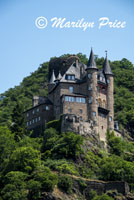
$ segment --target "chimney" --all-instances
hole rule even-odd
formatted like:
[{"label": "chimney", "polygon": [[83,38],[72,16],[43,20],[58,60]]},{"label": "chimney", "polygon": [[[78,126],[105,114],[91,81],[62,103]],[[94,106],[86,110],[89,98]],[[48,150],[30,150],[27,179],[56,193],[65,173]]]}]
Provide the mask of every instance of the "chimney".
[{"label": "chimney", "polygon": [[34,107],[38,105],[39,103],[39,96],[33,96],[32,103],[33,108]]}]

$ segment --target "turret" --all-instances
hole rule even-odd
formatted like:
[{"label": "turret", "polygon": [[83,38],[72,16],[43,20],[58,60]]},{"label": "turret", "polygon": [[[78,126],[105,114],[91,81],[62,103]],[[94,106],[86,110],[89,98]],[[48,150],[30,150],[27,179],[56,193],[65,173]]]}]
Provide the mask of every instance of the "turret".
[{"label": "turret", "polygon": [[91,51],[87,66],[87,88],[88,104],[88,118],[92,120],[96,126],[98,122],[98,107],[96,99],[97,99],[97,74],[98,68],[96,67],[96,63],[94,57],[93,51],[91,48]]},{"label": "turret", "polygon": [[103,67],[103,71],[106,77],[107,85],[107,108],[109,111],[108,115],[107,124],[108,129],[113,130],[114,130],[114,99],[113,94],[114,90],[113,81],[113,75],[109,62],[107,58],[107,53],[106,51],[106,56]]},{"label": "turret", "polygon": [[59,72],[59,73],[57,77],[57,80],[61,80],[62,77],[60,71]]},{"label": "turret", "polygon": [[50,91],[54,88],[55,84],[56,77],[55,76],[54,71],[53,69],[52,73],[48,86],[48,90]]}]

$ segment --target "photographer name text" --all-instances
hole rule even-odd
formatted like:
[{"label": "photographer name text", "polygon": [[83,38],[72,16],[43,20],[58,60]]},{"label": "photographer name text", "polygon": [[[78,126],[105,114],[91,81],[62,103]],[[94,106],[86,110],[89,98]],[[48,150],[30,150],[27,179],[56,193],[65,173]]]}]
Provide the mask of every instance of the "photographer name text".
[{"label": "photographer name text", "polygon": [[50,22],[46,17],[42,16],[37,18],[36,17],[35,23],[36,27],[40,29],[43,29],[47,27],[48,26],[52,27],[50,28],[63,29],[78,28],[83,30],[84,31],[85,31],[90,28],[91,29],[95,28],[96,26],[99,29],[103,29],[104,27],[116,29],[124,29],[126,26],[126,21],[121,21],[117,19],[113,20],[111,20],[107,17],[102,17],[97,20],[99,21],[95,23],[94,21],[86,21],[84,18],[76,20],[77,21],[70,21],[65,18],[58,17],[54,17],[50,19]]}]

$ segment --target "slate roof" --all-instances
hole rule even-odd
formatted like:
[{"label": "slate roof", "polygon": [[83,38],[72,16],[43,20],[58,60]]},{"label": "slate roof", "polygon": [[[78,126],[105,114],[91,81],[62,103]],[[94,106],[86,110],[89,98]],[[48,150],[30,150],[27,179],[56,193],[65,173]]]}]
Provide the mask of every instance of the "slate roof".
[{"label": "slate roof", "polygon": [[90,68],[97,69],[96,64],[94,57],[93,50],[91,48],[90,56],[88,61],[87,68]]},{"label": "slate roof", "polygon": [[[78,63],[78,67],[75,62],[74,62],[65,73],[60,81],[61,82],[76,82],[77,80],[81,80],[85,75],[86,74],[85,69],[86,69],[86,65],[82,64],[83,63]],[[75,75],[75,80],[68,80],[66,79],[66,75]],[[81,71],[83,68],[83,72]]]},{"label": "slate roof", "polygon": [[50,82],[50,84],[54,84],[54,82],[56,79],[54,72],[54,71],[53,69],[52,74],[50,80],[49,84]]},{"label": "slate roof", "polygon": [[107,56],[106,56],[103,67],[103,70],[106,75],[113,75],[111,68],[109,64],[109,62],[107,58]]}]

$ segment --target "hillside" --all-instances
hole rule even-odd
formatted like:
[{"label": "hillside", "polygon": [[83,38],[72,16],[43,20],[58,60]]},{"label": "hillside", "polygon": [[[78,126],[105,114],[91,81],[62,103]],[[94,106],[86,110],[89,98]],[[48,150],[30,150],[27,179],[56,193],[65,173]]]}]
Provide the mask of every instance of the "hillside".
[{"label": "hillside", "polygon": [[[37,138],[31,137],[32,133],[26,131],[23,111],[31,107],[32,99],[32,95],[47,95],[47,87],[48,67],[53,65],[58,66],[60,62],[66,68],[71,61],[68,57],[70,55],[64,55],[59,58],[52,58],[50,62],[43,63],[34,73],[24,79],[20,85],[10,89],[1,95],[0,106],[0,193],[0,200],[64,200],[125,200],[130,200],[134,199],[134,144],[133,139],[115,137],[114,133],[107,132],[107,149],[104,148],[97,135],[80,136],[72,132],[60,133],[60,120],[56,120],[49,122],[43,135]],[[120,123],[120,129],[127,131],[133,138],[134,130],[134,68],[131,62],[126,59],[119,61],[109,62],[115,77],[115,117]],[[87,63],[87,57],[79,53],[78,55],[81,62]],[[95,58],[99,69],[102,65],[104,58]],[[15,126],[11,123],[15,121]]]}]

